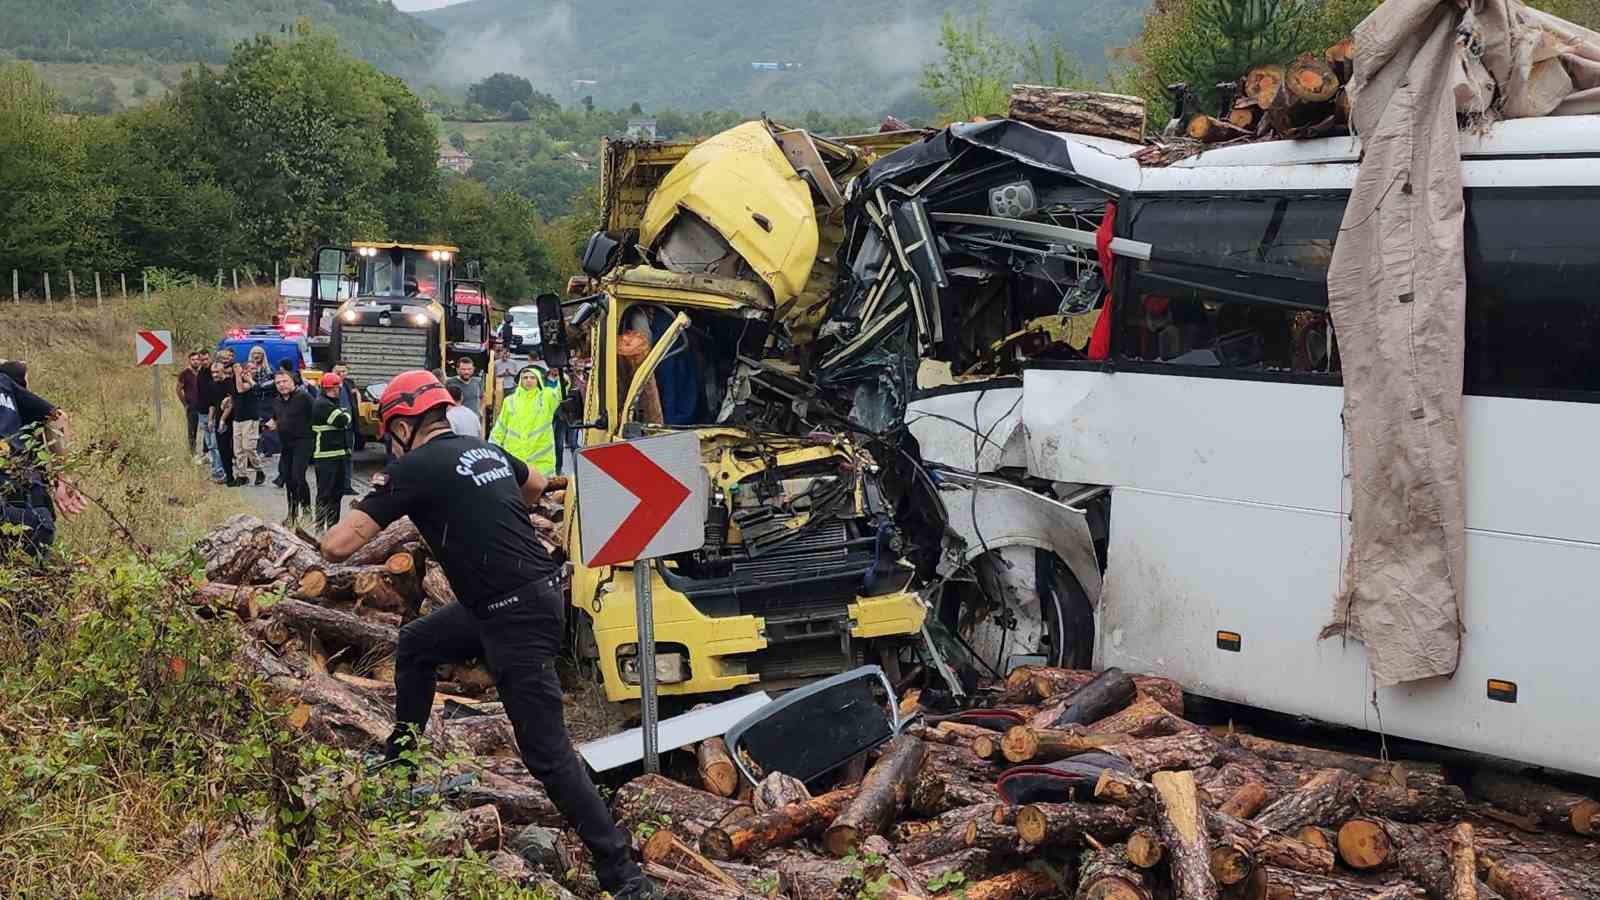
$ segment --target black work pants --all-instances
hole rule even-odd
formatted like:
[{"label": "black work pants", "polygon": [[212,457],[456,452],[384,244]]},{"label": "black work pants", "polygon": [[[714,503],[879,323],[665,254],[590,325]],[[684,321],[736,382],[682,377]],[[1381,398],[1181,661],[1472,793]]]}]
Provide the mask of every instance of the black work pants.
[{"label": "black work pants", "polygon": [[282,445],[279,475],[284,479],[289,516],[293,518],[304,512],[311,512],[311,495],[306,476],[313,450],[313,443],[309,440],[285,440]]},{"label": "black work pants", "polygon": [[42,558],[55,539],[55,521],[52,508],[47,504],[7,504],[0,501],[0,526],[20,526],[21,530],[12,535],[11,529],[0,529],[0,562],[4,562],[5,557],[13,547],[19,547],[34,558]]},{"label": "black work pants", "polygon": [[520,602],[481,617],[458,602],[408,623],[400,631],[396,659],[396,731],[389,744],[392,756],[410,728],[422,734],[431,710],[437,678],[436,666],[481,658],[495,678],[499,696],[512,725],[521,757],[531,774],[543,784],[552,802],[578,833],[593,855],[601,888],[615,892],[641,871],[630,855],[630,841],[618,827],[571,744],[564,720],[563,696],[555,665],[564,629],[564,607],[559,591],[544,580],[523,588]]},{"label": "black work pants", "polygon": [[340,517],[342,498],[349,489],[349,455],[315,460],[316,492],[316,515],[315,522],[318,528],[325,530],[336,524]]},{"label": "black work pants", "polygon": [[202,415],[201,411],[195,408],[186,406],[185,410],[188,450],[192,456],[196,451],[196,439],[199,432]]},{"label": "black work pants", "polygon": [[234,442],[233,423],[229,421],[215,431],[214,438],[224,476],[224,483],[230,484],[235,480],[234,459]]}]

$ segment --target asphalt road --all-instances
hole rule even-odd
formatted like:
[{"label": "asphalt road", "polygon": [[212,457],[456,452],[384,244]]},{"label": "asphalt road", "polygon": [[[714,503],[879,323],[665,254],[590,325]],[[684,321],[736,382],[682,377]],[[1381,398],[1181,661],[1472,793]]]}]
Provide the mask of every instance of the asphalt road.
[{"label": "asphalt road", "polygon": [[[266,462],[266,481],[260,486],[250,485],[233,489],[239,491],[265,521],[281,523],[287,517],[287,496],[285,490],[273,486],[272,479],[276,477],[277,457]],[[364,449],[356,452],[352,488],[357,494],[344,498],[343,509],[348,512],[351,503],[365,494],[370,488],[370,477],[384,467],[384,452],[381,444],[368,443]],[[314,471],[308,470],[307,477],[314,498],[316,490]],[[241,477],[253,477],[253,473],[240,470]],[[312,530],[307,522],[307,531]]]}]

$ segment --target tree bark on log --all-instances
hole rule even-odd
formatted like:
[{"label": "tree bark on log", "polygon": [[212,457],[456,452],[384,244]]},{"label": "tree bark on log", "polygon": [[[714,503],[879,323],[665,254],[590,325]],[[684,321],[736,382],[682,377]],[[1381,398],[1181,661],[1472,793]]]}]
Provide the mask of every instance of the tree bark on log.
[{"label": "tree bark on log", "polygon": [[1297,830],[1294,835],[1297,839],[1311,846],[1337,854],[1337,834],[1335,830],[1326,827],[1307,825]]},{"label": "tree bark on log", "polygon": [[1306,52],[1290,63],[1285,72],[1285,85],[1292,96],[1301,102],[1318,103],[1331,100],[1340,88],[1340,79],[1326,60],[1313,53]]},{"label": "tree bark on log", "polygon": [[1405,786],[1411,773],[1442,774],[1442,768],[1423,763],[1386,761],[1370,757],[1297,745],[1244,734],[1234,734],[1226,738],[1229,742],[1263,759],[1296,764],[1318,769],[1339,769],[1350,772],[1368,781]]},{"label": "tree bark on log", "polygon": [[430,828],[423,842],[432,855],[461,856],[469,848],[486,853],[500,849],[502,837],[502,823],[497,808],[491,804],[484,804],[457,812],[452,811],[444,820]]},{"label": "tree bark on log", "polygon": [[448,802],[457,807],[471,807],[490,803],[496,808],[504,825],[537,825],[560,828],[567,824],[541,785],[529,775],[512,776],[486,769],[479,771],[477,780],[451,792]]},{"label": "tree bark on log", "polygon": [[1202,113],[1191,118],[1185,128],[1186,135],[1194,140],[1208,144],[1249,137],[1251,133],[1233,124],[1230,120],[1219,119]]},{"label": "tree bark on log", "polygon": [[292,628],[307,628],[325,639],[330,638],[339,642],[356,646],[364,652],[393,653],[397,645],[398,629],[372,623],[350,613],[297,600],[284,599],[271,608],[272,617]]},{"label": "tree bark on log", "polygon": [[1244,884],[1240,894],[1246,900],[1411,900],[1422,896],[1420,889],[1405,883],[1388,886],[1381,886],[1267,866],[1258,866]]},{"label": "tree bark on log", "polygon": [[[941,831],[914,839],[901,845],[898,849],[898,854],[902,862],[913,866],[939,859],[970,849],[966,842],[967,826],[976,821],[982,821],[987,817],[977,816],[953,824]],[[982,852],[989,853],[990,849],[980,848]]]},{"label": "tree bark on log", "polygon": [[1141,777],[1145,777],[1162,770],[1195,770],[1212,764],[1224,753],[1221,744],[1206,732],[1192,732],[1168,737],[1152,738],[1106,746],[1100,751],[1127,761]]},{"label": "tree bark on log", "polygon": [[1233,126],[1253,133],[1260,119],[1260,108],[1252,98],[1240,98],[1228,112],[1227,121]]},{"label": "tree bark on log", "polygon": [[1094,797],[1102,802],[1129,809],[1140,809],[1153,805],[1157,798],[1155,790],[1151,784],[1140,779],[1111,769],[1104,769],[1101,774],[1093,791]]},{"label": "tree bark on log", "polygon": [[1356,803],[1363,814],[1408,823],[1449,821],[1465,816],[1467,809],[1466,797],[1461,788],[1446,782],[1441,775],[1410,775],[1406,787],[1367,781],[1359,782],[1356,792]]},{"label": "tree bark on log", "polygon": [[1360,779],[1349,772],[1337,769],[1325,769],[1318,772],[1297,791],[1285,795],[1261,811],[1253,821],[1261,826],[1290,834],[1307,825],[1336,826],[1356,811],[1355,795]]},{"label": "tree bark on log", "polygon": [[409,517],[402,517],[385,528],[370,541],[354,552],[345,562],[349,565],[363,565],[384,563],[389,556],[402,549],[407,545],[416,543],[421,540],[421,536]]},{"label": "tree bark on log", "polygon": [[1152,775],[1152,785],[1157,797],[1158,824],[1165,844],[1171,878],[1176,895],[1187,900],[1209,900],[1217,896],[1217,887],[1210,868],[1210,843],[1203,809],[1199,802],[1192,772],[1163,772]]},{"label": "tree bark on log", "polygon": [[1269,797],[1269,789],[1263,781],[1253,780],[1240,786],[1218,807],[1218,811],[1227,815],[1241,819],[1249,819],[1265,806]]},{"label": "tree bark on log", "polygon": [[215,582],[207,582],[197,587],[191,597],[191,601],[194,605],[213,610],[226,610],[231,612],[241,621],[253,621],[260,613],[260,598],[274,592],[275,588],[238,585]]},{"label": "tree bark on log", "polygon": [[1055,881],[1045,874],[1030,868],[1024,868],[988,878],[969,885],[963,891],[966,900],[1031,900],[1048,897],[1061,891]]},{"label": "tree bark on log", "polygon": [[[978,819],[995,819],[1014,809],[992,800],[985,803],[953,808],[928,820],[908,820],[896,824],[890,835],[894,844],[903,845],[922,841],[958,825],[963,826],[968,822]],[[1014,810],[1009,814],[1014,823]]]},{"label": "tree bark on log", "polygon": [[968,848],[951,855],[911,867],[910,874],[924,892],[930,891],[929,883],[947,876],[953,872],[959,872],[963,877],[962,886],[1002,872],[1010,866],[1009,860],[998,866],[1000,859],[980,848]]},{"label": "tree bark on log", "polygon": [[[1035,729],[1025,725],[1011,727],[1000,739],[999,744],[1004,758],[1011,763],[1035,762],[1042,763],[1054,761],[1131,740],[1128,735],[1084,733],[1074,729],[1062,730]],[[982,755],[974,745],[975,755]]]},{"label": "tree bark on log", "polygon": [[1332,849],[1311,844],[1289,835],[1266,828],[1253,821],[1242,819],[1217,811],[1208,814],[1206,819],[1209,832],[1219,838],[1226,838],[1231,844],[1247,854],[1256,865],[1267,865],[1315,874],[1331,874],[1334,870],[1335,855]]},{"label": "tree bark on log", "polygon": [[648,862],[642,866],[644,874],[654,882],[657,889],[657,896],[670,900],[758,900],[759,895],[744,889],[730,889],[724,884]]},{"label": "tree bark on log", "polygon": [[1476,851],[1476,868],[1479,878],[1507,900],[1578,900],[1589,895],[1572,889],[1561,873],[1532,857],[1513,857],[1490,853],[1480,849]]},{"label": "tree bark on log", "polygon": [[1213,839],[1209,854],[1209,862],[1212,875],[1219,886],[1228,887],[1241,883],[1247,878],[1253,869],[1253,859],[1242,842],[1228,835],[1221,835]]},{"label": "tree bark on log", "polygon": [[1084,844],[1086,835],[1103,844],[1122,842],[1132,833],[1137,823],[1135,817],[1129,810],[1110,805],[1087,803],[1038,803],[1021,806],[1017,811],[1015,828],[1021,841],[1030,849],[1038,847],[1058,848]]},{"label": "tree bark on log", "polygon": [[1098,676],[1093,670],[1085,670],[1044,667],[1033,670],[1031,682],[1032,688],[1032,696],[1034,700],[1046,700],[1053,697],[1070,694],[1090,683]]},{"label": "tree bark on log", "polygon": [[813,799],[813,794],[797,779],[780,772],[775,772],[767,775],[753,790],[751,803],[755,814],[761,814],[794,803],[800,803]]},{"label": "tree bark on log", "polygon": [[1476,900],[1476,881],[1474,843],[1470,823],[1460,823],[1449,838],[1441,839],[1416,826],[1368,817],[1358,817],[1348,821],[1340,828],[1337,838],[1340,859],[1347,865],[1359,871],[1398,867],[1406,877],[1418,883],[1432,900]]},{"label": "tree bark on log", "polygon": [[1145,869],[1155,868],[1165,857],[1165,845],[1156,829],[1146,826],[1142,826],[1135,829],[1126,842],[1125,849],[1129,862],[1138,868]]},{"label": "tree bark on log", "polygon": [[913,783],[910,798],[910,808],[917,814],[923,816],[936,816],[960,807],[988,804],[995,801],[999,795],[992,786],[973,783],[964,778],[946,773],[936,767],[924,765]]},{"label": "tree bark on log", "polygon": [[440,723],[448,742],[474,756],[510,758],[520,759],[513,728],[508,717],[503,714],[490,715],[472,715],[444,720]]},{"label": "tree bark on log", "polygon": [[1600,803],[1592,799],[1531,780],[1488,770],[1480,770],[1472,777],[1471,786],[1475,796],[1509,812],[1534,818],[1542,825],[1550,829],[1583,835],[1600,834]]},{"label": "tree bark on log", "polygon": [[1011,671],[1006,677],[1001,692],[1001,702],[1016,703],[1033,703],[1042,698],[1034,691],[1032,679],[1034,673],[1038,671],[1040,667],[1020,666]]},{"label": "tree bark on log", "polygon": [[431,559],[426,562],[422,585],[424,596],[438,606],[444,606],[457,601],[456,596],[448,580],[439,564]]},{"label": "tree bark on log", "polygon": [[667,828],[692,845],[700,841],[703,834],[733,808],[739,805],[736,801],[699,790],[661,776],[647,774],[634,779],[619,788],[613,800],[612,811],[619,827],[629,834],[639,833],[641,824],[656,829]]},{"label": "tree bark on log", "polygon": [[723,737],[713,737],[702,741],[696,747],[697,769],[703,786],[706,791],[722,797],[733,797],[738,791],[740,777]]},{"label": "tree bark on log", "polygon": [[[831,859],[796,858],[783,860],[777,867],[777,890],[790,900],[837,900],[848,886],[863,885],[885,874],[881,866],[865,867]],[[908,887],[902,878],[891,875],[885,885],[897,892],[909,894]]]},{"label": "tree bark on log", "polygon": [[1010,118],[1045,129],[1110,138],[1135,143],[1142,142],[1146,124],[1145,102],[1139,97],[1038,85],[1014,84],[1007,114]]},{"label": "tree bark on log", "polygon": [[1138,691],[1133,678],[1121,669],[1113,667],[1102,672],[1092,681],[1072,693],[1065,704],[1057,711],[1043,709],[1032,724],[1038,724],[1042,727],[1060,729],[1073,724],[1086,725],[1111,715],[1129,706]]},{"label": "tree bark on log", "polygon": [[1174,714],[1154,698],[1147,696],[1138,696],[1133,703],[1121,711],[1092,723],[1089,730],[1097,734],[1123,734],[1133,737],[1152,737],[1165,736],[1202,729]]},{"label": "tree bark on log", "polygon": [[927,745],[914,735],[902,735],[894,739],[887,750],[865,775],[858,794],[824,831],[823,844],[826,850],[835,857],[842,857],[855,850],[867,836],[882,833],[892,822],[897,812],[908,802],[913,780],[921,768]]},{"label": "tree bark on log", "polygon": [[973,753],[970,747],[930,744],[925,746],[924,766],[934,768],[954,777],[982,783],[992,783],[1004,770],[1000,765],[980,758]]},{"label": "tree bark on log", "polygon": [[701,851],[710,858],[720,860],[747,858],[774,847],[783,846],[801,838],[819,834],[830,825],[856,795],[859,788],[852,787],[824,794],[808,801],[792,804],[743,820],[730,827],[725,825],[705,829],[701,839]]},{"label": "tree bark on log", "polygon": [[356,596],[356,585],[358,578],[365,575],[381,579],[386,570],[381,564],[359,566],[330,564],[322,564],[308,569],[300,576],[294,593],[297,598],[317,601],[322,604],[354,600]]},{"label": "tree bark on log", "polygon": [[1145,874],[1135,867],[1126,848],[1119,845],[1096,850],[1084,855],[1080,868],[1075,900],[1152,900],[1152,894]]},{"label": "tree bark on log", "polygon": [[654,833],[644,844],[642,855],[645,861],[720,883],[731,889],[740,890],[743,886],[720,867],[686,845],[672,831],[663,829]]}]

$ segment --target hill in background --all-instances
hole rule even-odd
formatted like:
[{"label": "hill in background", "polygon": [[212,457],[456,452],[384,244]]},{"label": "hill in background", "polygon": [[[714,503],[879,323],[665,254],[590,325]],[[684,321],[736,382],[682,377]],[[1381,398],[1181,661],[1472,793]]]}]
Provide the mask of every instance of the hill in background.
[{"label": "hill in background", "polygon": [[388,71],[412,79],[429,73],[441,35],[428,25],[396,9],[388,0],[77,0],[68,4],[49,0],[4,0],[0,14],[0,48],[24,59],[62,63],[116,64],[149,68],[161,63],[223,63],[235,43],[263,32],[280,32],[304,16],[320,29],[337,34],[344,45],[363,58]]},{"label": "hill in background", "polygon": [[[446,34],[431,81],[457,87],[502,70],[519,74],[566,104],[591,95],[596,106],[621,109],[637,101],[646,109],[736,109],[790,116],[816,109],[836,115],[922,114],[929,111],[916,85],[923,65],[937,56],[942,15],[970,16],[977,5],[956,0],[801,0],[797,2],[750,2],[746,0],[584,0],[472,0],[415,15]],[[990,0],[986,13],[992,29],[1019,44],[1031,38],[1047,46],[1058,38],[1091,75],[1104,71],[1108,48],[1129,44],[1142,24],[1146,0]],[[775,71],[752,68],[755,63],[799,63],[799,68]]]}]

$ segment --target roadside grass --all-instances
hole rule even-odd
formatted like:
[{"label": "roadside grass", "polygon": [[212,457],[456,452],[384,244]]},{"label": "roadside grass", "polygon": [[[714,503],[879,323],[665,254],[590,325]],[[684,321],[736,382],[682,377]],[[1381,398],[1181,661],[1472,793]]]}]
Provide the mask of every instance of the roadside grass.
[{"label": "roadside grass", "polygon": [[137,298],[109,301],[101,308],[0,304],[0,358],[21,359],[28,363],[30,388],[68,413],[74,445],[82,454],[70,467],[92,505],[82,517],[61,525],[60,547],[70,554],[92,555],[122,545],[119,522],[142,544],[158,551],[187,546],[206,528],[232,514],[249,510],[242,499],[209,482],[209,465],[196,465],[187,454],[184,415],[175,395],[176,377],[188,347],[174,347],[175,365],[159,367],[162,419],[159,432],[155,425],[151,371],[134,365],[133,333],[136,328],[163,328],[190,342],[212,346],[226,325],[270,320],[273,301],[268,290],[226,294],[199,287],[183,306],[158,293],[148,304]]},{"label": "roadside grass", "polygon": [[71,415],[74,448],[62,464],[92,499],[91,510],[64,526],[55,557],[42,567],[18,557],[0,558],[0,897],[95,898],[146,896],[203,859],[213,876],[206,897],[539,897],[499,879],[482,859],[442,857],[428,850],[428,829],[439,817],[437,798],[396,802],[399,786],[363,776],[359,758],[306,740],[285,725],[283,704],[235,657],[244,633],[231,615],[199,616],[189,601],[199,568],[189,549],[204,530],[246,506],[188,457],[171,366],[160,374],[164,416],[159,430],[153,422],[150,373],[133,365],[134,326],[177,329],[187,343],[211,344],[228,324],[264,321],[272,303],[268,292],[228,295],[190,286],[144,300],[114,301],[99,309],[0,304],[0,357],[27,360],[30,386]]}]

